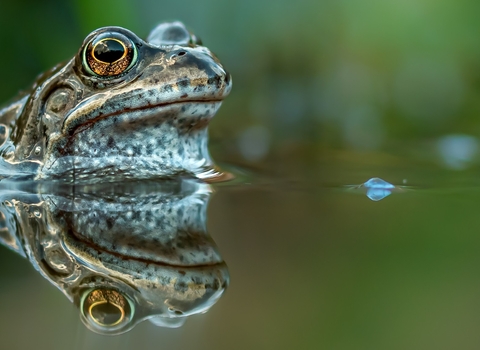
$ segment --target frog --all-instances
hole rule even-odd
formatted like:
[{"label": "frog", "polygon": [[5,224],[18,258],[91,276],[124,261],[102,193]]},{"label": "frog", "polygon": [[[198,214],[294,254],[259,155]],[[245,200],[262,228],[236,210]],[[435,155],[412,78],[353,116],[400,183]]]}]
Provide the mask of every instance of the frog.
[{"label": "frog", "polygon": [[161,181],[127,181],[114,186],[105,182],[83,185],[43,181],[21,181],[6,179],[0,180],[0,243],[24,257],[46,279],[57,288],[78,308],[81,321],[93,332],[105,335],[117,335],[130,331],[138,324],[147,320],[157,326],[172,328],[181,327],[189,317],[206,312],[221,298],[229,284],[230,278],[228,268],[206,226],[206,215],[209,199],[213,191],[210,184],[189,178],[174,178]]},{"label": "frog", "polygon": [[159,23],[144,40],[123,27],[105,27],[95,30],[87,36],[74,57],[41,75],[30,90],[20,95],[0,110],[0,177],[18,177],[39,180],[63,180],[67,182],[98,182],[104,180],[118,180],[164,178],[186,174],[202,179],[212,178],[220,174],[209,154],[208,145],[208,125],[232,87],[232,79],[219,60],[181,21]]}]

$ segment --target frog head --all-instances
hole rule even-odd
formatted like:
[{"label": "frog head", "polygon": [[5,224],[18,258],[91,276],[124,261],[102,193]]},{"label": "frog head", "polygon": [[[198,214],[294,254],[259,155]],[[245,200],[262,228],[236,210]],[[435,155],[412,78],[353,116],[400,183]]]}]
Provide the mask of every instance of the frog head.
[{"label": "frog head", "polygon": [[60,65],[40,77],[13,127],[11,138],[15,149],[5,158],[11,162],[28,162],[37,166],[38,178],[58,178],[76,180],[114,176],[118,178],[147,178],[166,176],[185,172],[197,175],[207,172],[214,166],[207,149],[207,125],[231,90],[231,79],[216,57],[178,22],[162,24],[153,30],[145,42],[130,31],[119,27],[107,27],[96,30],[86,37],[76,56],[64,65]]}]

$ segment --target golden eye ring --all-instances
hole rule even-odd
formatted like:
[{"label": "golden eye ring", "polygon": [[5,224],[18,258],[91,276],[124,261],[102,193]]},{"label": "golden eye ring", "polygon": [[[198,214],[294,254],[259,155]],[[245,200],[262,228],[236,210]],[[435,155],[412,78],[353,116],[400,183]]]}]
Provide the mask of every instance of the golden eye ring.
[{"label": "golden eye ring", "polygon": [[83,51],[83,65],[86,72],[91,75],[107,78],[111,78],[119,76],[129,70],[137,62],[137,51],[136,47],[129,38],[122,34],[107,32],[98,35],[86,45]]}]

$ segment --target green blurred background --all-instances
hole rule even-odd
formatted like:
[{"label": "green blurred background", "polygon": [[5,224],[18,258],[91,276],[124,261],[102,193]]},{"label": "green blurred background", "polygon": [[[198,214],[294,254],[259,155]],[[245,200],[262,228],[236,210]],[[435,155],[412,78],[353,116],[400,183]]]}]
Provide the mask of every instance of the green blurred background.
[{"label": "green blurred background", "polygon": [[[23,260],[3,249],[0,326],[5,349],[187,348],[212,349],[479,349],[480,301],[479,221],[476,206],[479,202],[480,68],[480,2],[469,0],[399,0],[195,1],[19,1],[0,4],[3,83],[0,87],[0,99],[6,100],[30,85],[39,73],[74,55],[88,33],[100,26],[121,25],[144,37],[160,21],[178,19],[187,24],[220,59],[233,76],[233,90],[210,127],[213,158],[256,174],[235,184],[219,186],[209,209],[209,229],[231,270],[232,286],[207,315],[193,317],[179,330],[158,329],[146,323],[123,337],[106,338],[90,334],[78,320],[78,311]],[[414,185],[375,204],[359,194],[344,190],[341,185],[360,183],[375,175],[396,184]]]},{"label": "green blurred background", "polygon": [[[212,125],[212,138],[226,151],[249,161],[261,161],[270,153],[285,152],[306,143],[313,143],[323,146],[367,152],[382,149],[398,149],[397,141],[426,139],[442,142],[441,138],[447,135],[477,135],[480,131],[477,115],[480,110],[480,46],[478,42],[480,2],[465,0],[442,0],[390,1],[370,0],[350,1],[326,0],[230,1],[210,0],[201,2],[191,1],[62,1],[47,0],[40,2],[22,0],[0,4],[2,23],[1,39],[4,53],[0,58],[4,82],[0,87],[0,100],[6,100],[22,88],[27,88],[39,73],[74,55],[87,34],[98,27],[110,25],[124,26],[143,37],[161,20],[179,19],[185,22],[220,58],[234,78],[234,92]],[[460,138],[443,142],[459,142],[468,156],[477,151],[476,139]]]}]

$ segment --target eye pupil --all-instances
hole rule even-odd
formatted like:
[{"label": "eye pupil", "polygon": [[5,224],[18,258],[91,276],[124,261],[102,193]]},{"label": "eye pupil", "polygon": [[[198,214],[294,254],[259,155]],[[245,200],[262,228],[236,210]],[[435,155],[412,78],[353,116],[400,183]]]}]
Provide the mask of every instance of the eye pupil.
[{"label": "eye pupil", "polygon": [[93,53],[94,56],[97,60],[108,63],[112,63],[122,58],[125,54],[126,48],[123,44],[116,40],[109,39],[105,39],[97,43],[94,48]]},{"label": "eye pupil", "polygon": [[120,33],[110,32],[105,32],[98,35],[83,48],[82,58],[84,71],[89,75],[108,78],[118,76],[127,71],[137,62],[137,52],[136,47],[132,41],[126,36]]}]

